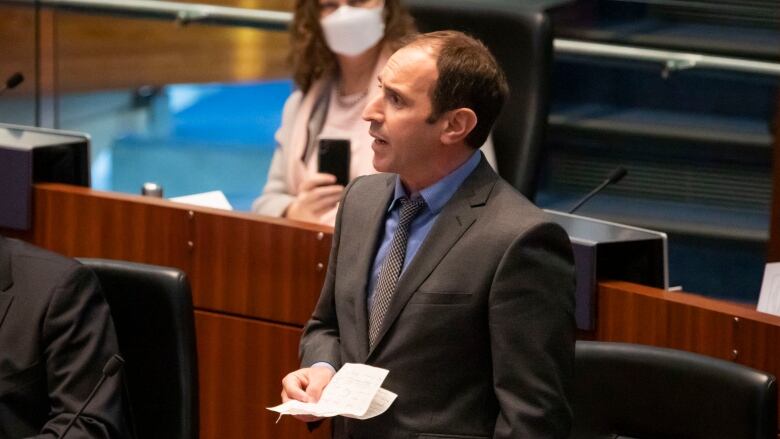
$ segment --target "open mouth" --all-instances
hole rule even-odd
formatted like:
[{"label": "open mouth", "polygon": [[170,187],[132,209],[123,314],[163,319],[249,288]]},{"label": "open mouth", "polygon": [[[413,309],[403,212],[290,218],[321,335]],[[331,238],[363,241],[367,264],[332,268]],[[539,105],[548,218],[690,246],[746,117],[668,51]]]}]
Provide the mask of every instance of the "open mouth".
[{"label": "open mouth", "polygon": [[373,137],[374,137],[375,142],[380,145],[386,145],[388,142],[382,138],[382,137],[375,133],[371,132],[368,133]]}]

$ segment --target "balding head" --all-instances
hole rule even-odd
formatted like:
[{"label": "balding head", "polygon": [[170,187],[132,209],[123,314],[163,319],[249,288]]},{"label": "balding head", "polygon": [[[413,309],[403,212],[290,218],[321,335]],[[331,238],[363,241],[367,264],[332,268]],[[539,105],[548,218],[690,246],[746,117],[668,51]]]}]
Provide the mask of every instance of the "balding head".
[{"label": "balding head", "polygon": [[485,141],[509,93],[508,85],[503,71],[487,48],[479,41],[463,33],[455,31],[439,31],[414,36],[407,42],[405,47],[418,47],[427,51],[437,60],[438,79],[431,91],[432,112],[429,120],[434,121],[447,111],[459,108],[470,108],[477,116],[477,124],[466,140],[467,145],[478,149]]}]

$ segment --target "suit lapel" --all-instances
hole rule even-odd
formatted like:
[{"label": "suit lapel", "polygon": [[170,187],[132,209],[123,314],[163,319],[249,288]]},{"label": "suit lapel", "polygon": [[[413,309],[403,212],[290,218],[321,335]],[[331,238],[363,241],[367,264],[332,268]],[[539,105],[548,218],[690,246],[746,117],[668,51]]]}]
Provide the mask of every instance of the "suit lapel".
[{"label": "suit lapel", "polygon": [[496,175],[483,158],[479,165],[465,181],[442,210],[420,248],[407,268],[399,278],[396,290],[383,321],[382,327],[375,346],[379,346],[384,336],[397,318],[413,294],[428,277],[451,248],[477,219],[497,179]]},{"label": "suit lapel", "polygon": [[379,192],[372,192],[373,197],[369,200],[364,200],[357,205],[368,206],[365,210],[365,217],[361,216],[360,223],[365,224],[366,228],[360,228],[363,232],[356,241],[360,247],[357,252],[357,257],[355,261],[354,273],[359,277],[359,285],[354,292],[357,296],[355,301],[356,331],[359,337],[358,344],[360,349],[359,358],[367,357],[369,344],[368,335],[367,290],[373,261],[378,245],[384,230],[386,212],[394,191],[395,174],[388,174],[383,186]]},{"label": "suit lapel", "polygon": [[12,295],[4,293],[0,293],[0,327],[2,327],[5,317],[10,307],[13,297]]},{"label": "suit lapel", "polygon": [[12,295],[4,292],[9,290],[13,284],[12,273],[10,244],[6,239],[0,236],[0,325],[1,327],[12,301],[13,297]]}]

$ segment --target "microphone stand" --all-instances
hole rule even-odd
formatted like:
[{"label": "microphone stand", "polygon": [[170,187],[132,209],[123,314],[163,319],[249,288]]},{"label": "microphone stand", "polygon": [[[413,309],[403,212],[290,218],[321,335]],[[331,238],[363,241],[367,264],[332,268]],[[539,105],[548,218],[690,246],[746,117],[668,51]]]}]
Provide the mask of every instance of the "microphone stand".
[{"label": "microphone stand", "polygon": [[104,367],[102,375],[99,381],[93,388],[90,394],[74,416],[71,419],[63,431],[59,434],[57,439],[63,439],[75,422],[82,414],[86,407],[96,394],[107,378],[108,378],[116,374],[123,365],[124,361],[120,355],[116,354],[110,358]]}]

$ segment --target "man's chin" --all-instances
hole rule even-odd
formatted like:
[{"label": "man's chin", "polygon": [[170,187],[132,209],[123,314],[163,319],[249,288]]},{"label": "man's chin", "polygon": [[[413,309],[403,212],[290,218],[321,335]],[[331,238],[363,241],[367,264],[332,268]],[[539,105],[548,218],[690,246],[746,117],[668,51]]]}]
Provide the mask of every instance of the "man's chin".
[{"label": "man's chin", "polygon": [[392,172],[387,162],[377,157],[376,152],[374,158],[372,162],[374,169],[378,172]]}]

